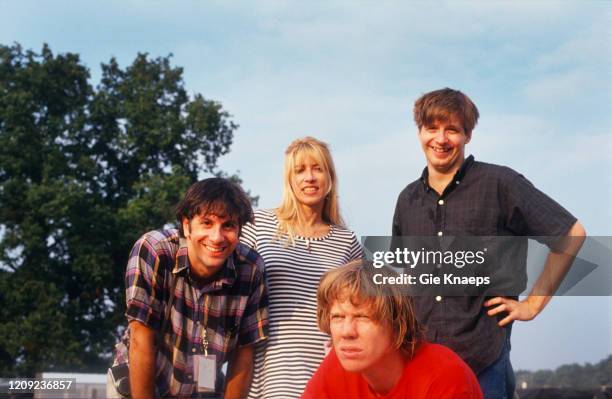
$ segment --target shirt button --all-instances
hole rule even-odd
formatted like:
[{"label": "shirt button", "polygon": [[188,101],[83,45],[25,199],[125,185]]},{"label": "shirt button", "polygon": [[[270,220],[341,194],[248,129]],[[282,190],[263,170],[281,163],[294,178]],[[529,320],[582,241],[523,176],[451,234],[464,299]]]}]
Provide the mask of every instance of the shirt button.
[{"label": "shirt button", "polygon": [[454,182],[456,183],[454,184],[459,185],[460,183],[460,181],[458,180]]},{"label": "shirt button", "polygon": [[187,375],[188,379],[190,380],[194,377],[192,375]]},{"label": "shirt button", "polygon": [[442,236],[443,234],[442,230],[441,232],[440,230],[437,234],[438,236]]},{"label": "shirt button", "polygon": [[441,198],[438,202],[439,205],[444,205],[444,200],[442,199]]},{"label": "shirt button", "polygon": [[438,303],[439,302],[442,300],[442,297],[440,296],[436,296],[435,299]]}]

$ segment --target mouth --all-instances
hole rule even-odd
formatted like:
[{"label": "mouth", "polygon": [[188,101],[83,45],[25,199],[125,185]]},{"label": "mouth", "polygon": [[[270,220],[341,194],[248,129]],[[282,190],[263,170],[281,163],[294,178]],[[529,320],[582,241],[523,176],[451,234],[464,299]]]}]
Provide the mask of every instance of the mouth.
[{"label": "mouth", "polygon": [[205,244],[204,245],[204,246],[210,253],[214,255],[223,254],[225,250],[228,247],[224,246],[213,246]]},{"label": "mouth", "polygon": [[306,194],[313,194],[317,192],[318,192],[319,188],[316,186],[309,186],[302,188],[302,192],[303,192]]},{"label": "mouth", "polygon": [[451,148],[449,147],[431,146],[429,146],[430,149],[437,153],[446,153],[451,151]]},{"label": "mouth", "polygon": [[429,146],[429,149],[438,157],[445,157],[449,155],[451,153],[452,149],[451,147],[441,146]]},{"label": "mouth", "polygon": [[356,347],[341,347],[339,350],[343,358],[348,359],[355,359],[360,357],[363,351],[360,348]]}]

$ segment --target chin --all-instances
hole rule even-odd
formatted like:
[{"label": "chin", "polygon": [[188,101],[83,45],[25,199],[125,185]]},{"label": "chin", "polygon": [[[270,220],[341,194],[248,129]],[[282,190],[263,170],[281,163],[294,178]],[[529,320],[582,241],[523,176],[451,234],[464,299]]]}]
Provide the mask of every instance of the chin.
[{"label": "chin", "polygon": [[204,266],[205,271],[210,273],[211,269],[217,269],[221,267],[225,262],[225,259],[222,260],[218,258],[203,258],[205,259],[201,259],[201,262]]},{"label": "chin", "polygon": [[359,373],[366,369],[368,365],[364,365],[361,361],[348,360],[344,360],[340,359],[340,362],[344,370],[348,372]]},{"label": "chin", "polygon": [[361,371],[363,368],[350,365],[341,362],[341,364],[344,370],[348,372],[357,373],[361,372]]},{"label": "chin", "polygon": [[346,371],[352,373],[361,374],[367,371],[368,369],[368,368],[364,366],[361,366],[359,367],[345,368]]},{"label": "chin", "polygon": [[454,158],[448,157],[450,158],[442,159],[443,160],[437,159],[430,163],[435,167],[433,168],[435,168],[439,170],[448,170],[452,168],[457,162]]},{"label": "chin", "polygon": [[324,198],[320,198],[322,199],[308,199],[304,201],[300,201],[300,202],[302,205],[311,206],[317,206],[323,203],[324,202]]},{"label": "chin", "polygon": [[208,260],[208,264],[207,262],[206,265],[208,268],[218,268],[222,266],[225,262],[227,258],[222,259],[214,258]]}]

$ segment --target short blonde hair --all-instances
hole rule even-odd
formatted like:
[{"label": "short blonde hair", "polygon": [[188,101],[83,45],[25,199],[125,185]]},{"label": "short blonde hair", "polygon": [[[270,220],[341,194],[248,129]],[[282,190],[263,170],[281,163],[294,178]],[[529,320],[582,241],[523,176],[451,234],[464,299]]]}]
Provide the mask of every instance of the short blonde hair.
[{"label": "short blonde hair", "polygon": [[391,328],[393,335],[394,348],[402,351],[409,359],[413,356],[423,338],[423,331],[415,315],[411,297],[396,284],[375,284],[373,278],[375,274],[381,274],[389,277],[398,275],[387,266],[379,269],[375,268],[370,261],[359,259],[350,262],[338,268],[330,270],[323,275],[317,294],[317,320],[319,328],[325,333],[330,334],[330,315],[333,304],[337,301],[350,300],[354,306],[364,305],[369,307],[372,318],[378,322],[388,324]]},{"label": "short blonde hair", "polygon": [[293,245],[297,227],[303,220],[297,198],[291,186],[291,181],[296,166],[300,164],[306,157],[312,157],[324,171],[327,175],[330,187],[323,206],[322,217],[324,222],[344,227],[344,222],[340,213],[338,201],[338,185],[336,172],[329,148],[327,144],[312,137],[304,137],[293,141],[287,148],[285,152],[284,171],[284,187],[281,205],[275,210],[279,221],[279,233],[287,234],[289,243]]}]

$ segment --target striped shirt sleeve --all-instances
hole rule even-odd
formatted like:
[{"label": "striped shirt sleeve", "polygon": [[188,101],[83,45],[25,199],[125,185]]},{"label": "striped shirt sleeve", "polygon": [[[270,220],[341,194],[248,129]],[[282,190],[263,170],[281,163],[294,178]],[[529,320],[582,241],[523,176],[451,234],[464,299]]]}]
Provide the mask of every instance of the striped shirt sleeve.
[{"label": "striped shirt sleeve", "polygon": [[361,259],[365,257],[364,251],[362,246],[360,242],[358,240],[354,232],[351,232],[350,256],[350,260],[352,260]]},{"label": "striped shirt sleeve", "polygon": [[[247,223],[242,227],[240,237],[240,241],[244,244],[256,250],[256,239],[257,235],[256,224],[257,220],[255,219],[254,223]],[[257,215],[254,217],[257,218]]]}]

